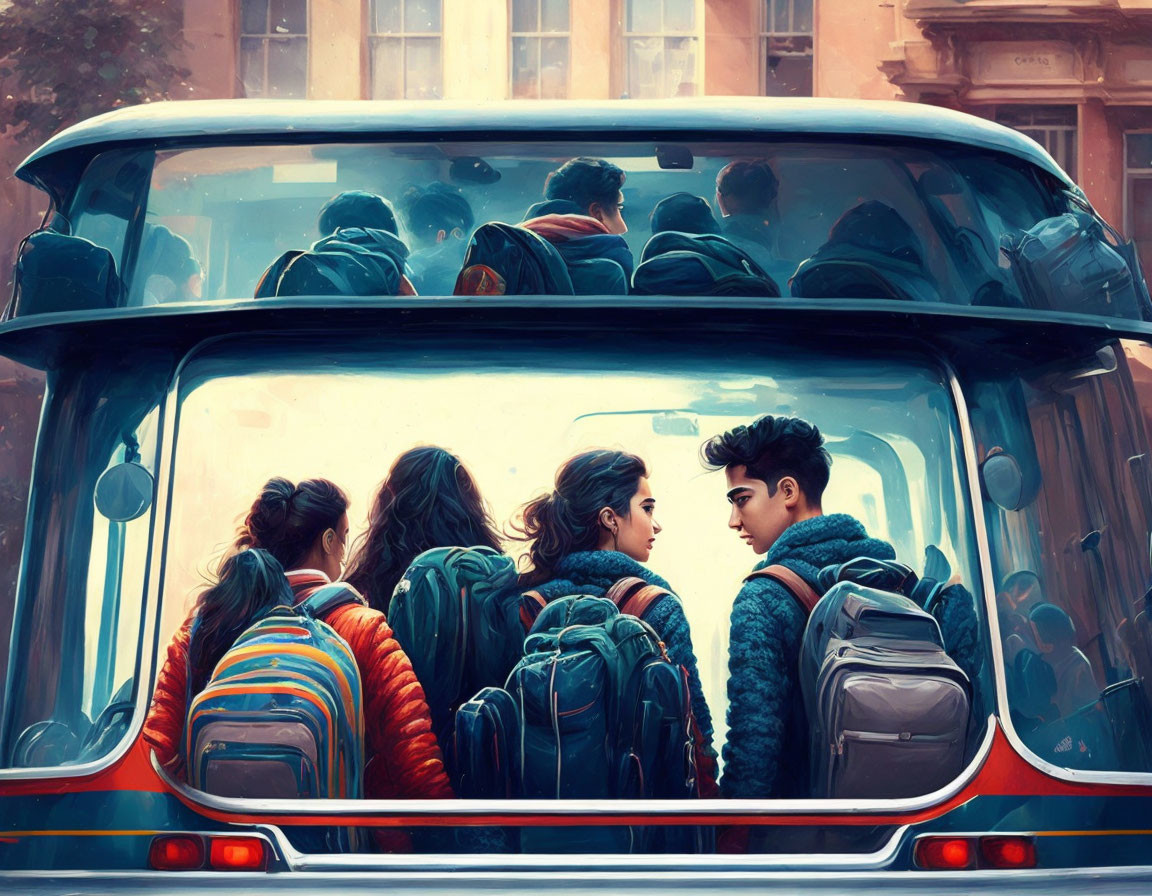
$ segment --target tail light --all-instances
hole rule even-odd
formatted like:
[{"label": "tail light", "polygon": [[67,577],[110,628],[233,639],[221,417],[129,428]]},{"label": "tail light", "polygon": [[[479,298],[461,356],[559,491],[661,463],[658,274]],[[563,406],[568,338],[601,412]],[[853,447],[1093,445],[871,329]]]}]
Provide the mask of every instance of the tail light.
[{"label": "tail light", "polygon": [[1017,835],[988,835],[984,836],[925,836],[916,840],[913,852],[914,861],[917,867],[927,870],[968,870],[980,868],[1005,869],[1017,869],[1034,868],[1038,865],[1034,837]]},{"label": "tail light", "polygon": [[1022,868],[1035,868],[1037,864],[1037,855],[1034,841],[1030,837],[1012,836],[989,836],[980,838],[981,864],[986,867],[1003,869]]},{"label": "tail light", "polygon": [[155,837],[150,846],[148,860],[149,866],[154,869],[164,871],[181,871],[196,870],[202,868],[205,862],[205,850],[202,837],[190,835],[165,835]]},{"label": "tail light", "polygon": [[155,837],[150,845],[148,862],[151,868],[163,871],[185,871],[205,869],[219,871],[266,871],[269,863],[268,847],[266,841],[258,837],[242,836],[216,836],[208,837],[192,834],[164,835]]}]

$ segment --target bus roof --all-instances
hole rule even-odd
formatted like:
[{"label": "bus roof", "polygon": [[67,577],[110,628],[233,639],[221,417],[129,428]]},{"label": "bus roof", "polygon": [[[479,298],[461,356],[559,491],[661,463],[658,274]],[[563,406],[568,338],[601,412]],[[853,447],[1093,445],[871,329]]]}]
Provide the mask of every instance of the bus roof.
[{"label": "bus roof", "polygon": [[905,102],[791,98],[732,97],[679,99],[662,101],[508,101],[484,103],[357,101],[235,100],[184,101],[148,104],[116,110],[74,125],[51,138],[23,162],[16,175],[56,194],[76,179],[89,159],[104,146],[188,140],[236,143],[279,136],[290,142],[346,137],[447,136],[569,136],[631,138],[679,132],[728,136],[773,135],[855,135],[946,141],[1010,154],[1038,166],[1071,186],[1071,181],[1042,146],[1017,131],[977,117],[937,107]]}]

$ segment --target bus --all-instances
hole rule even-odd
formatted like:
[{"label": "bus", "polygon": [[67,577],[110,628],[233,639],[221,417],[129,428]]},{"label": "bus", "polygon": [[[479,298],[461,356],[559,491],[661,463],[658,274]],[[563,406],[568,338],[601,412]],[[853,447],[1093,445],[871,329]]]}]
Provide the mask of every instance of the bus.
[{"label": "bus", "polygon": [[[45,193],[45,221],[21,246],[0,334],[4,499],[0,509],[0,884],[6,892],[92,892],[132,886],[172,892],[210,887],[428,890],[552,888],[957,891],[1144,892],[1152,875],[1152,310],[1136,247],[1111,228],[1052,157],[1026,136],[976,117],[915,104],[747,98],[643,103],[451,103],[196,101],[123,108],[63,130],[30,156],[15,174]],[[466,463],[503,533],[526,501],[550,489],[559,464],[589,447],[625,450],[645,459],[661,526],[648,565],[673,587],[689,625],[724,796],[645,800],[597,796],[430,799],[264,799],[204,792],[160,762],[142,732],[166,653],[267,479],[329,478],[350,496],[351,543],[364,529],[375,489],[397,456],[416,445],[441,445]],[[734,603],[758,557],[732,530],[725,475],[701,466],[701,443],[766,415],[801,418],[819,427],[832,463],[822,510],[851,517],[919,575],[963,588],[964,679],[969,714],[955,762],[931,783],[903,763],[864,795],[732,792],[723,781],[733,752]],[[388,200],[391,286],[345,276],[285,286],[297,262],[323,256],[335,236],[321,211],[347,190]],[[579,281],[575,266],[543,287],[484,253],[488,234],[521,241],[543,214],[614,236],[613,280]],[[546,187],[565,163],[585,158],[623,178],[610,225]],[[672,196],[704,223],[672,226],[682,258],[710,239],[740,270],[714,277],[717,261],[645,281]],[[383,852],[372,838],[316,838],[324,830],[402,833],[406,849]],[[434,193],[459,214],[440,227],[415,212]],[[739,169],[760,199],[736,202],[724,179]],[[693,847],[649,832],[694,831]]]}]

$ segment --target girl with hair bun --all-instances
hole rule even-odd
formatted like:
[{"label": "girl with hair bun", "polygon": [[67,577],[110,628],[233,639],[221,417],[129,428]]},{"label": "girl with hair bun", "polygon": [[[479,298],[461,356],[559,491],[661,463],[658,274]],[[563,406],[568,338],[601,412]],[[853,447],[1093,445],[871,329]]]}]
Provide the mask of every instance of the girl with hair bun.
[{"label": "girl with hair bun", "polygon": [[[604,596],[615,582],[633,576],[671,592],[669,584],[642,564],[648,560],[657,535],[662,531],[655,518],[655,501],[650,488],[646,464],[640,457],[619,450],[595,449],[571,457],[557,471],[554,490],[526,504],[511,526],[511,537],[528,543],[528,569],[520,576],[520,588],[531,589],[548,601],[572,595]],[[713,726],[702,688],[688,622],[678,597],[657,600],[644,617],[664,643],[670,660],[684,667],[688,673],[692,707],[702,737],[697,756],[698,765],[711,788],[715,786],[716,754],[712,744]]]},{"label": "girl with hair bun", "polygon": [[[321,618],[347,642],[357,662],[364,691],[366,766],[363,777],[366,799],[424,799],[453,797],[422,688],[383,614],[370,608],[355,588],[345,585],[347,600],[329,609]],[[224,560],[224,567],[256,549],[267,553],[284,569],[289,597],[297,603],[340,578],[349,528],[347,497],[338,486],[324,479],[303,480],[298,485],[277,476],[265,484],[236,536],[233,555]],[[163,719],[157,717],[152,744],[177,744],[188,699],[178,675],[161,676],[153,704],[168,707]],[[188,666],[187,633],[191,620],[171,647],[165,669]],[[378,832],[377,841],[386,851],[409,848],[403,832]]]},{"label": "girl with hair bun", "polygon": [[159,676],[152,704],[144,726],[144,738],[154,749],[160,762],[171,772],[183,776],[180,751],[188,699],[197,695],[205,688],[216,665],[241,634],[275,607],[293,605],[293,595],[279,563],[264,550],[247,550],[226,558],[221,565],[217,583],[200,595],[191,614],[174,638]]}]

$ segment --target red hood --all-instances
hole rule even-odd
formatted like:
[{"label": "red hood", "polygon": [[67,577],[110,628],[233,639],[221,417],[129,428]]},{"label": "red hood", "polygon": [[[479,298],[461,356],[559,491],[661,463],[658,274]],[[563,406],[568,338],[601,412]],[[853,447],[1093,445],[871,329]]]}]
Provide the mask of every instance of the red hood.
[{"label": "red hood", "polygon": [[524,221],[521,226],[532,231],[551,243],[561,243],[570,240],[589,236],[610,234],[608,230],[599,220],[589,216],[570,214],[551,214]]},{"label": "red hood", "polygon": [[305,596],[303,592],[315,588],[331,584],[331,580],[325,575],[317,570],[306,569],[286,572],[286,576],[298,602]]}]

